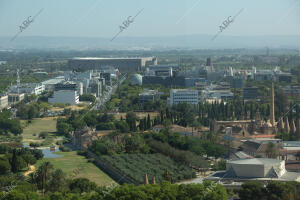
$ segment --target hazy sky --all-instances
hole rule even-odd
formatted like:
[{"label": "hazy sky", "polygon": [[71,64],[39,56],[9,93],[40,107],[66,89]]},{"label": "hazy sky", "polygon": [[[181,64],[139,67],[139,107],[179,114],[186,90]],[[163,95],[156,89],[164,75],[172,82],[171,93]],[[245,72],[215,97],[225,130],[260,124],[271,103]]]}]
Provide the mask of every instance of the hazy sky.
[{"label": "hazy sky", "polygon": [[134,16],[142,9],[144,9],[130,26],[120,34],[123,36],[153,36],[203,34],[215,35],[219,31],[219,27],[224,20],[229,16],[234,16],[242,9],[244,9],[234,22],[221,33],[224,35],[236,35],[240,36],[259,35],[300,35],[300,0],[0,0],[0,36],[8,36],[12,37],[19,31],[19,27],[27,17],[36,15],[43,7],[44,11],[20,34],[23,36],[77,36],[100,37],[112,37],[119,32],[119,26],[126,20],[128,16]]}]

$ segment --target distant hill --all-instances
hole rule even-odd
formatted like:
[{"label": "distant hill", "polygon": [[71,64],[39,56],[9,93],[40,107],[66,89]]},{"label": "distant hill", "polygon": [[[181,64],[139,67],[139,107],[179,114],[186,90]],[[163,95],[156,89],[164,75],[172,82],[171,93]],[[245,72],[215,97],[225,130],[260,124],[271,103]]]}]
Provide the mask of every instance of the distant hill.
[{"label": "distant hill", "polygon": [[138,50],[142,49],[147,50],[162,50],[178,48],[179,49],[213,49],[228,48],[232,49],[239,48],[262,48],[266,47],[273,48],[300,48],[300,36],[226,36],[220,35],[213,41],[211,40],[213,36],[207,35],[182,35],[178,36],[150,37],[124,37],[120,36],[111,42],[111,38],[76,37],[55,37],[39,36],[17,37],[14,41],[10,42],[11,37],[0,37],[0,50],[7,49],[36,49],[77,50],[90,50],[95,49],[112,50],[116,49],[129,50]]}]

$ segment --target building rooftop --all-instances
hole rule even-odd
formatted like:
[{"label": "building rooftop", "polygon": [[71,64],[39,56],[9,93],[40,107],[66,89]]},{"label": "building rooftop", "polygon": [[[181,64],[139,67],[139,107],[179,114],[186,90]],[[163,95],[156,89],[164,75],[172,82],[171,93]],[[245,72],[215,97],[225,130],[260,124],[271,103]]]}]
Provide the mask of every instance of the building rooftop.
[{"label": "building rooftop", "polygon": [[106,58],[102,57],[75,57],[70,60],[125,60],[123,59],[131,60],[140,59],[151,58],[155,58],[153,57],[132,57],[124,58],[126,57],[120,58],[112,58],[104,57]]},{"label": "building rooftop", "polygon": [[61,82],[65,80],[65,77],[64,76],[60,76],[58,77],[44,81],[41,83],[45,85],[48,84],[56,84]]},{"label": "building rooftop", "polygon": [[273,159],[261,158],[253,158],[251,159],[243,159],[230,161],[227,163],[238,164],[244,165],[243,164],[247,165],[251,164],[249,165],[262,165],[277,164],[282,162],[282,160]]}]

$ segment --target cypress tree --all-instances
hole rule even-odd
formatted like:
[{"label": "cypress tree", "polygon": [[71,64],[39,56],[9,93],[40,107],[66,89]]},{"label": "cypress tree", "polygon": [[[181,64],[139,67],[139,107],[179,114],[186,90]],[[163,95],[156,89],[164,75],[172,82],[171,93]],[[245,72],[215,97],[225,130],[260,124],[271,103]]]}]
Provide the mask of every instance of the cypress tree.
[{"label": "cypress tree", "polygon": [[147,124],[146,116],[145,118],[144,116],[143,123],[144,127],[143,128],[144,131],[148,129]]},{"label": "cypress tree", "polygon": [[150,114],[148,114],[147,119],[147,129],[151,129],[151,123]]},{"label": "cypress tree", "polygon": [[17,167],[18,169],[17,165],[17,161],[16,148],[15,150],[14,148],[13,153],[11,164],[11,170],[14,174],[15,173],[18,171]]}]

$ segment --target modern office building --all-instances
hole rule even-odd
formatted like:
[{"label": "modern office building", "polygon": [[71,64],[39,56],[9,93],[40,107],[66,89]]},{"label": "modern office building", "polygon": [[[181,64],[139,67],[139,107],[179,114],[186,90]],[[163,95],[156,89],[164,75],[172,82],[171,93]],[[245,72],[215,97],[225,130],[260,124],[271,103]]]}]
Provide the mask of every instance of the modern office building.
[{"label": "modern office building", "polygon": [[238,77],[232,77],[230,81],[231,88],[243,88],[243,86],[244,80],[242,78]]},{"label": "modern office building", "polygon": [[113,85],[112,84],[111,75],[111,73],[102,73],[101,72],[100,77],[105,79],[105,84],[109,86]]},{"label": "modern office building", "polygon": [[172,77],[174,74],[174,72],[179,71],[180,67],[177,65],[152,65],[148,67],[147,66],[145,73],[145,75],[150,76],[159,76]]},{"label": "modern office building", "polygon": [[89,57],[80,57],[78,58],[74,58],[69,60],[68,63],[69,69],[82,69],[87,70],[96,69],[100,69],[103,67],[112,66],[119,69],[120,72],[135,72],[144,70],[146,66],[153,65],[157,65],[157,58],[155,57],[132,58],[111,58]]},{"label": "modern office building", "polygon": [[280,72],[282,73],[277,73],[276,76],[276,81],[278,82],[282,82],[291,83],[292,81],[292,75],[290,73],[286,73]]},{"label": "modern office building", "polygon": [[90,84],[91,89],[91,93],[95,94],[97,96],[95,97],[100,97],[102,94],[102,82],[98,80],[93,80]]},{"label": "modern office building", "polygon": [[197,90],[181,89],[171,89],[170,93],[169,104],[172,105],[182,103],[192,104],[197,105],[198,103],[198,92]]},{"label": "modern office building", "polygon": [[72,105],[79,103],[78,88],[78,84],[77,84],[74,82],[67,81],[65,82],[59,83],[54,86],[55,89],[52,97],[48,99],[49,103],[53,104],[57,103],[61,103],[65,104],[68,103]]},{"label": "modern office building", "polygon": [[68,81],[64,81],[66,82],[59,83],[55,85],[55,91],[66,90],[77,90],[77,84],[74,82]]},{"label": "modern office building", "polygon": [[258,96],[258,92],[257,94],[258,88],[256,87],[247,87],[243,88],[243,98],[246,99],[256,99]]},{"label": "modern office building", "polygon": [[79,103],[79,96],[77,95],[77,91],[71,90],[60,90],[58,91],[54,91],[53,97],[48,99],[50,104],[61,103],[66,104],[68,103],[72,105],[75,105]]}]

